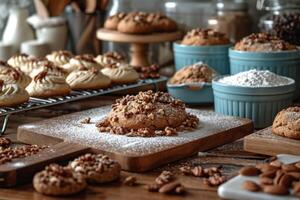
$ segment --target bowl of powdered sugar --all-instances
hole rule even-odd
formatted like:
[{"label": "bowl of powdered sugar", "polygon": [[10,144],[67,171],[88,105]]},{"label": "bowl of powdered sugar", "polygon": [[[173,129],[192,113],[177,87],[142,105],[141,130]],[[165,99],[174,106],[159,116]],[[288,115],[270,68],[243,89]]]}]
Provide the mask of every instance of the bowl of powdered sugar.
[{"label": "bowl of powdered sugar", "polygon": [[254,69],[247,71],[238,73],[231,76],[220,76],[215,78],[212,83],[215,103],[215,111],[218,113],[252,119],[254,123],[255,128],[264,128],[271,125],[275,116],[279,111],[292,104],[293,97],[295,90],[295,81],[292,79],[287,77],[281,76],[267,70],[258,70]]}]

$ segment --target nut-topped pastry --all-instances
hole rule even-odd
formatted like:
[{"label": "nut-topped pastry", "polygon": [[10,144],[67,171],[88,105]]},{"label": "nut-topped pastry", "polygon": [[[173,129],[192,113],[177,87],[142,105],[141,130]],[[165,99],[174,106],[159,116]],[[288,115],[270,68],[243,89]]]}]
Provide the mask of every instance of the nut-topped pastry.
[{"label": "nut-topped pastry", "polygon": [[143,12],[134,12],[129,14],[123,19],[122,19],[118,25],[118,28],[117,28],[119,32],[131,34],[148,34],[153,32],[153,27],[149,21],[147,20],[148,14]]},{"label": "nut-topped pastry", "polygon": [[123,12],[120,12],[116,14],[108,17],[105,22],[104,24],[104,28],[111,30],[117,30],[117,29],[119,22],[127,16],[127,14]]},{"label": "nut-topped pastry", "polygon": [[186,45],[202,46],[205,45],[223,45],[230,44],[230,42],[228,38],[226,37],[224,33],[222,33],[215,31],[211,29],[202,29],[198,28],[190,31],[185,35],[181,43],[181,44]]},{"label": "nut-topped pastry", "polygon": [[31,57],[30,57],[26,54],[17,54],[8,59],[7,63],[11,66],[15,68],[21,68],[22,65],[25,65],[23,64],[31,59]]},{"label": "nut-topped pastry", "polygon": [[95,61],[93,56],[88,54],[83,54],[85,55],[78,55],[70,59],[69,63],[66,64],[61,67],[65,70],[65,71],[69,73],[75,70],[77,70],[81,68],[88,68],[88,69],[92,68],[101,69],[103,68],[100,64]]},{"label": "nut-topped pastry", "polygon": [[38,74],[43,71],[47,71],[47,72],[55,75],[64,77],[66,76],[66,72],[61,68],[56,65],[50,61],[41,61],[36,63],[38,64],[32,70],[30,74],[30,77],[34,77]]},{"label": "nut-topped pastry", "polygon": [[63,167],[56,164],[52,164],[48,166],[44,170],[36,174],[33,179],[33,185],[36,191],[38,192],[46,195],[57,196],[69,195],[77,193],[85,189],[87,185],[85,179],[80,175],[74,172],[71,168],[67,167]]},{"label": "nut-topped pastry", "polygon": [[126,58],[121,54],[117,52],[113,51],[111,52],[106,52],[106,53],[102,55],[98,55],[95,59],[96,62],[105,67],[110,67],[112,65],[117,65],[117,63],[124,63],[126,62]]},{"label": "nut-topped pastry", "polygon": [[273,35],[265,33],[258,33],[256,34],[252,34],[246,37],[241,40],[235,45],[234,49],[239,51],[260,52],[269,52],[280,51],[297,50],[297,47],[286,42]]},{"label": "nut-topped pastry", "polygon": [[126,64],[119,64],[116,66],[117,65],[113,65],[109,67],[105,67],[105,68],[101,70],[102,73],[110,78],[113,83],[120,84],[124,84],[136,82],[139,78],[139,74],[137,73],[135,69],[134,69],[130,66]]},{"label": "nut-topped pastry", "polygon": [[29,99],[29,94],[17,84],[5,84],[1,79],[0,82],[0,107],[11,106],[13,106],[21,104],[28,101]]},{"label": "nut-topped pastry", "polygon": [[137,95],[129,95],[117,100],[115,104],[112,105],[112,109],[108,114],[106,118],[96,124],[100,132],[107,132],[130,136],[141,136],[146,137],[162,135],[170,136],[177,134],[177,131],[181,131],[187,129],[193,129],[197,128],[199,121],[197,117],[186,112],[184,103],[171,97],[168,93],[159,92],[155,93],[152,91],[141,92]]},{"label": "nut-topped pastry", "polygon": [[279,112],[275,118],[272,127],[272,132],[275,134],[294,139],[296,139],[300,140],[300,107],[298,106],[294,106],[296,107],[290,107]]},{"label": "nut-topped pastry", "polygon": [[71,52],[63,50],[58,50],[60,51],[54,51],[50,54],[46,55],[46,59],[47,59],[55,64],[55,65],[60,66],[64,65],[64,64],[68,63],[73,56]]},{"label": "nut-topped pastry", "polygon": [[30,83],[31,79],[30,77],[26,75],[22,72],[12,67],[5,62],[1,61],[0,62],[0,80],[2,80],[7,84],[17,84],[23,89],[25,89],[28,84]]},{"label": "nut-topped pastry", "polygon": [[25,62],[19,67],[21,71],[27,75],[31,76],[29,75],[35,70],[39,68],[43,65],[48,63],[51,62],[46,59],[42,58],[31,58]]},{"label": "nut-topped pastry", "polygon": [[147,20],[151,23],[153,27],[155,32],[170,32],[175,31],[177,30],[177,26],[176,22],[171,19],[165,15],[160,13],[150,13],[147,18]]},{"label": "nut-topped pastry", "polygon": [[68,76],[67,75],[66,81],[70,86],[73,90],[77,90],[94,89],[99,89],[108,87],[111,83],[111,82],[110,78],[106,76],[99,70],[95,68],[89,68],[91,69],[84,68],[79,70],[71,72]]},{"label": "nut-topped pastry", "polygon": [[108,156],[101,154],[92,154],[88,153],[88,154],[83,155],[69,163],[70,168],[72,168],[75,172],[80,174],[84,177],[85,177],[88,183],[104,183],[113,181],[119,178],[120,174],[121,168],[120,164],[114,160],[110,159]]},{"label": "nut-topped pastry", "polygon": [[183,68],[176,72],[169,82],[171,84],[175,84],[192,83],[196,83],[203,82],[210,83],[215,76],[216,74],[216,72],[206,64],[200,63],[195,64],[190,66],[187,66]]},{"label": "nut-topped pastry", "polygon": [[46,71],[42,71],[35,76],[31,82],[26,88],[26,89],[30,96],[37,97],[45,98],[55,96],[62,96],[67,95],[71,92],[71,88],[70,87],[66,82],[64,77],[56,75],[57,74],[50,73]]}]

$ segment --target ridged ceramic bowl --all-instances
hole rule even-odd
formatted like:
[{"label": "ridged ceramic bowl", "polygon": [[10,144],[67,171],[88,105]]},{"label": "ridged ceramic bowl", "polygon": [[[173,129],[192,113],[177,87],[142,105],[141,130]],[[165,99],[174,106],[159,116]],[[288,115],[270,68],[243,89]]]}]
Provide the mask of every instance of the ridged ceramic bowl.
[{"label": "ridged ceramic bowl", "polygon": [[268,70],[279,75],[286,76],[291,78],[295,80],[296,85],[295,98],[300,98],[300,50],[289,51],[273,52],[254,52],[238,51],[231,48],[229,49],[230,67],[230,74],[236,74],[240,72],[247,71],[252,69],[263,70]]},{"label": "ridged ceramic bowl", "polygon": [[271,125],[276,114],[281,110],[291,105],[295,89],[295,81],[289,78],[290,84],[282,86],[272,87],[250,87],[234,86],[227,84],[218,82],[218,81],[225,76],[220,76],[213,79],[212,86],[214,95],[215,111],[218,113],[252,119],[254,123],[255,128],[264,128]]},{"label": "ridged ceramic bowl", "polygon": [[206,64],[207,64],[214,69],[220,74],[222,75],[227,74],[229,74],[230,70],[229,69],[229,64],[228,49],[232,46],[231,44],[227,45],[221,45],[199,46],[193,46],[180,44],[180,41],[178,41],[173,43],[173,47],[176,71],[177,71],[185,66],[191,65],[200,61],[201,61]]},{"label": "ridged ceramic bowl", "polygon": [[214,99],[212,87],[212,83],[191,83],[179,84],[175,85],[167,83],[167,87],[168,91],[172,96],[181,100],[185,102],[185,103],[194,104],[213,103]]}]

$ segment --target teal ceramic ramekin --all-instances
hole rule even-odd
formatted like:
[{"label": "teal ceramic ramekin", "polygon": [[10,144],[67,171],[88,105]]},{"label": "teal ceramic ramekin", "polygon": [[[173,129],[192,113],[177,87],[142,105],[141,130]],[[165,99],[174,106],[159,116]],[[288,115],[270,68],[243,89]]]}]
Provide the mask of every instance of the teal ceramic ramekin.
[{"label": "teal ceramic ramekin", "polygon": [[191,83],[179,84],[175,85],[167,83],[167,87],[168,91],[171,95],[172,96],[185,102],[185,103],[194,104],[213,103],[214,98],[213,94],[212,85],[211,83]]},{"label": "teal ceramic ramekin", "polygon": [[268,70],[279,75],[286,76],[291,78],[295,80],[296,85],[295,98],[300,98],[300,50],[289,51],[273,52],[255,52],[237,51],[232,48],[229,49],[230,67],[230,73],[233,74],[253,69],[262,70]]},{"label": "teal ceramic ramekin", "polygon": [[248,87],[234,86],[218,82],[218,80],[225,76],[220,76],[213,79],[212,86],[214,95],[214,99],[215,111],[218,113],[252,119],[254,123],[255,128],[264,128],[271,125],[275,116],[278,112],[292,104],[293,96],[295,89],[295,81],[289,78],[291,83],[287,85],[275,87]]},{"label": "teal ceramic ramekin", "polygon": [[214,69],[220,74],[222,75],[227,74],[229,74],[230,70],[229,69],[229,63],[228,50],[232,45],[221,45],[199,46],[194,46],[184,45],[180,44],[178,41],[173,43],[173,47],[176,71],[186,66],[191,65],[200,61],[201,61],[206,64],[207,64]]}]

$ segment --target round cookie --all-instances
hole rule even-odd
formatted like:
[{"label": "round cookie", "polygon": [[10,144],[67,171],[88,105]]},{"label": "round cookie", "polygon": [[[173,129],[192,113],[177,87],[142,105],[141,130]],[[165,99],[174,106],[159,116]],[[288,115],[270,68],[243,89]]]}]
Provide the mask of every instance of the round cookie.
[{"label": "round cookie", "polygon": [[8,59],[7,63],[11,66],[15,68],[20,68],[25,63],[31,59],[27,54],[17,54]]},{"label": "round cookie", "polygon": [[33,185],[36,191],[42,194],[53,196],[64,196],[68,195],[75,194],[85,189],[87,185],[86,182],[83,177],[78,174],[74,173],[71,169],[67,167],[63,167],[56,164],[52,164],[48,166],[44,170],[36,174],[33,179]]},{"label": "round cookie", "polygon": [[172,32],[177,30],[177,26],[176,22],[164,15],[160,13],[150,13],[147,18],[147,19],[151,24],[153,27],[155,32]]},{"label": "round cookie", "polygon": [[146,13],[140,12],[136,12],[138,13],[131,13],[119,22],[117,30],[120,32],[124,33],[133,34],[149,34],[153,32],[153,28],[151,24],[147,20],[148,15]]},{"label": "round cookie", "polygon": [[112,109],[108,114],[106,118],[96,124],[100,132],[110,132],[116,134],[135,136],[141,136],[146,137],[160,135],[175,135],[177,130],[184,130],[186,125],[190,129],[195,129],[198,125],[198,117],[188,114],[185,110],[185,106],[183,102],[179,100],[176,100],[167,93],[159,92],[155,93],[151,90],[146,92],[141,92],[137,95],[133,96],[128,95],[116,101],[116,103],[112,105]]},{"label": "round cookie", "polygon": [[69,165],[75,172],[80,174],[83,175],[88,183],[104,183],[113,181],[119,178],[121,169],[120,164],[114,160],[110,159],[108,156],[100,154],[84,154],[86,155],[81,156],[70,163]]},{"label": "round cookie", "polygon": [[282,51],[293,50],[297,50],[297,47],[286,42],[273,35],[266,33],[260,33],[254,34],[254,33],[246,37],[241,40],[235,45],[234,49],[239,51],[260,52],[267,52]]},{"label": "round cookie", "polygon": [[185,35],[181,43],[181,44],[186,45],[200,46],[209,45],[223,45],[230,44],[230,43],[229,39],[225,36],[225,34],[209,29],[202,29],[198,28],[190,31]]},{"label": "round cookie", "polygon": [[111,82],[110,78],[106,76],[99,70],[95,68],[90,68],[92,69],[83,69],[71,72],[71,73],[67,76],[66,81],[70,86],[73,90],[79,90],[94,89],[98,89],[107,88],[111,83]]},{"label": "round cookie", "polygon": [[169,82],[171,84],[175,84],[194,83],[198,83],[202,82],[211,83],[216,74],[216,72],[206,64],[201,64],[203,63],[199,64],[195,64],[190,66],[187,66],[183,68],[176,72]]},{"label": "round cookie", "polygon": [[0,82],[0,107],[7,107],[14,106],[27,102],[29,99],[29,94],[17,84],[4,84],[4,83],[1,79]]},{"label": "round cookie", "polygon": [[121,20],[125,18],[127,14],[123,12],[121,12],[114,15],[110,16],[106,19],[106,20],[104,24],[104,28],[111,30],[117,30],[118,25]]},{"label": "round cookie", "polygon": [[42,71],[34,77],[30,84],[26,87],[26,89],[30,96],[35,97],[46,98],[56,96],[63,96],[67,95],[71,92],[71,88],[70,87],[66,82],[64,77],[49,73],[46,71]]},{"label": "round cookie", "polygon": [[48,72],[49,74],[53,74],[59,76],[66,77],[67,74],[66,73],[63,69],[59,67],[50,61],[41,61],[43,62],[38,62],[38,63],[32,70],[30,74],[30,77],[34,77],[41,72],[44,71]]},{"label": "round cookie", "polygon": [[115,66],[107,67],[101,70],[102,73],[110,78],[113,83],[118,84],[125,84],[132,83],[136,82],[139,78],[139,74],[133,68],[128,65],[124,64],[119,64],[121,65]]},{"label": "round cookie", "polygon": [[32,59],[27,60],[24,64],[20,65],[20,70],[27,75],[30,76],[30,75],[34,70],[39,69],[42,65],[49,64],[47,63],[51,62],[43,58],[38,59],[34,58],[30,58]]},{"label": "round cookie", "polygon": [[54,51],[50,54],[47,55],[46,58],[47,59],[52,62],[56,65],[60,67],[61,66],[68,63],[73,56],[71,52],[63,50],[58,50],[60,51]]},{"label": "round cookie", "polygon": [[70,73],[75,70],[78,70],[82,68],[86,68],[88,69],[92,68],[101,69],[103,68],[102,65],[101,65],[95,61],[93,56],[88,54],[83,54],[85,55],[79,55],[74,57],[70,59],[69,63],[66,64],[61,67],[67,72]]},{"label": "round cookie", "polygon": [[26,75],[22,72],[10,66],[6,63],[2,61],[0,61],[0,80],[2,80],[6,83],[4,84],[17,84],[23,89],[25,89],[28,84],[30,83],[31,79],[30,77]]},{"label": "round cookie", "polygon": [[117,52],[113,51],[112,52],[108,52],[102,55],[98,55],[95,59],[96,62],[105,67],[110,67],[119,63],[126,63],[126,61],[125,57],[121,54]]},{"label": "round cookie", "polygon": [[275,118],[272,127],[272,132],[277,135],[283,136],[289,138],[300,140],[300,107],[298,106],[294,106],[296,107],[290,107],[279,112]]}]

